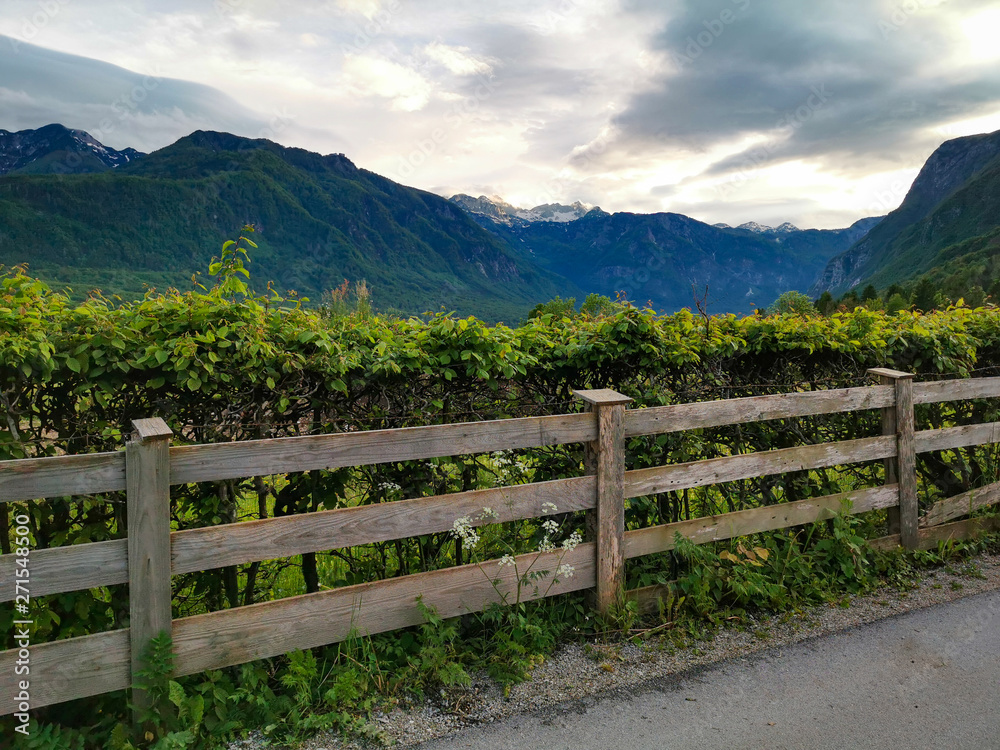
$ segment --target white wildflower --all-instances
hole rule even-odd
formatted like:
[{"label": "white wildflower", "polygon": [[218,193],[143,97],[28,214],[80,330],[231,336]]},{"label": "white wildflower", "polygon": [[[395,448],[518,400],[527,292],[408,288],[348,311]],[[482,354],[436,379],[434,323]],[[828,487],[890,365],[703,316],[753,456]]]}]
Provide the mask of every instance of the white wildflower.
[{"label": "white wildflower", "polygon": [[493,508],[488,506],[484,506],[480,515],[480,519],[483,520],[495,519],[500,518],[498,514]]},{"label": "white wildflower", "polygon": [[505,554],[498,562],[498,566],[501,567],[510,566],[512,567],[516,565],[515,558],[509,554]]},{"label": "white wildflower", "polygon": [[582,537],[581,532],[578,530],[572,533],[569,537],[562,542],[562,548],[566,551],[573,551],[582,541]]},{"label": "white wildflower", "polygon": [[539,552],[550,552],[555,550],[555,545],[547,535],[541,541],[538,546]]},{"label": "white wildflower", "polygon": [[574,567],[570,565],[566,564],[561,564],[557,569],[555,574],[556,578],[561,578],[563,579],[572,577],[575,571]]},{"label": "white wildflower", "polygon": [[548,519],[542,523],[542,527],[545,531],[547,535],[551,535],[555,534],[558,530],[559,526],[557,522],[551,519]]},{"label": "white wildflower", "polygon": [[459,539],[469,548],[474,547],[478,542],[480,537],[472,525],[472,520],[468,515],[455,519],[451,533],[455,538]]},{"label": "white wildflower", "polygon": [[549,502],[544,502],[541,507],[543,514],[549,514],[556,513],[558,509],[555,503]]}]

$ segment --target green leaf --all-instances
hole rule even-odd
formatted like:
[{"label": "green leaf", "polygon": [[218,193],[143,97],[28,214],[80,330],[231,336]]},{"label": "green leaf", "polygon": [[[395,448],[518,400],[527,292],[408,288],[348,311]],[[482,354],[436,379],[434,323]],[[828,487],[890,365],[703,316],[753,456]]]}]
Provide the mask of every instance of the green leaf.
[{"label": "green leaf", "polygon": [[66,362],[67,367],[73,372],[78,373],[81,371],[81,367],[80,363],[76,358],[72,357],[67,357]]},{"label": "green leaf", "polygon": [[204,698],[200,695],[195,695],[187,700],[187,707],[190,720],[194,726],[200,725],[202,721],[204,713]]},{"label": "green leaf", "polygon": [[183,687],[177,681],[170,680],[168,684],[168,697],[171,703],[180,708],[186,697]]}]

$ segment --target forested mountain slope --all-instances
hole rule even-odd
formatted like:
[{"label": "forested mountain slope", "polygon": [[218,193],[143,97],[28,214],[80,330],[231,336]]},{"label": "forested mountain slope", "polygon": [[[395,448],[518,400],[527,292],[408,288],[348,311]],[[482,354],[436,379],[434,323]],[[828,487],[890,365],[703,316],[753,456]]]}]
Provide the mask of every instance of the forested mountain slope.
[{"label": "forested mountain slope", "polygon": [[345,280],[368,280],[377,306],[415,313],[443,306],[490,319],[516,320],[536,301],[577,291],[570,284],[512,253],[503,241],[478,226],[463,210],[437,195],[407,187],[357,167],[343,155],[326,155],[221,133],[198,131],[163,149],[109,172],[73,175],[7,175],[0,178],[0,264],[29,262],[33,271],[53,281],[137,295],[143,283],[189,285],[191,274],[204,270],[225,239],[233,236],[245,222],[255,224],[259,249],[251,255],[253,281],[261,287],[269,280],[315,300]]}]

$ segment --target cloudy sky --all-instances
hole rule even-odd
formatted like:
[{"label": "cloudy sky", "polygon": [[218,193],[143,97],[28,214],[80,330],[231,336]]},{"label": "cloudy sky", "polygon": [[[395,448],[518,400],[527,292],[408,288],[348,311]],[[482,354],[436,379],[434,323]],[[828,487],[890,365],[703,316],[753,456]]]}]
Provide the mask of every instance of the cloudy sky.
[{"label": "cloudy sky", "polygon": [[438,193],[497,194],[518,205],[580,200],[613,211],[677,211],[708,222],[791,222],[804,227],[837,227],[896,207],[928,153],[946,139],[1000,128],[1000,2],[963,0],[504,0],[491,3],[447,0],[5,0],[0,7],[0,108],[0,128],[11,130],[58,122],[90,131],[109,145],[154,150],[199,127],[229,130],[327,153],[344,152],[360,166]]}]

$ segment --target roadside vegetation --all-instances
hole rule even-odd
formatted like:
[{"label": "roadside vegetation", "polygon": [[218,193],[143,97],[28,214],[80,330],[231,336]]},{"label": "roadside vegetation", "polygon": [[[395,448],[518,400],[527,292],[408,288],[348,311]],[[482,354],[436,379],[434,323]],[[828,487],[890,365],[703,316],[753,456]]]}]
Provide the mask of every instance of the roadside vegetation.
[{"label": "roadside vegetation", "polygon": [[[866,368],[887,365],[928,379],[1000,373],[1000,309],[954,304],[933,312],[843,304],[823,315],[809,299],[785,294],[771,313],[747,316],[662,315],[598,296],[540,304],[518,328],[440,313],[406,319],[376,314],[367,284],[344,282],[314,310],[272,294],[257,296],[247,284],[250,232],[227,244],[210,269],[214,287],[149,293],[134,303],[94,295],[79,305],[15,267],[0,276],[0,460],[119,449],[134,418],[160,416],[172,427],[177,445],[573,412],[573,388],[613,388],[634,398],[634,407],[866,384]],[[479,614],[446,620],[422,604],[424,625],[258,662],[172,680],[168,641],[156,642],[145,684],[155,699],[145,748],[211,748],[255,728],[277,742],[325,729],[379,736],[367,719],[376,708],[434,698],[447,706],[480,669],[506,685],[521,680],[562,641],[585,638],[629,639],[652,629],[681,644],[754,611],[781,611],[864,591],[882,580],[905,586],[917,566],[968,554],[977,544],[957,544],[928,554],[875,556],[865,541],[885,534],[885,513],[877,512],[699,547],[679,540],[676,551],[629,561],[626,588],[669,585],[658,612],[643,625],[636,605],[624,598],[610,618],[596,618],[583,595],[571,594],[536,602],[521,596]],[[580,475],[584,448],[571,445],[178,486],[171,495],[173,528],[182,529]],[[555,547],[565,549],[587,536],[583,514],[567,512],[542,520],[487,525],[472,534],[460,518],[451,532],[188,574],[174,578],[174,617]],[[629,439],[628,469],[880,434],[878,412],[855,412]],[[880,461],[853,467],[793,473],[637,498],[626,507],[626,527],[635,528],[840,492],[884,481]],[[33,549],[124,537],[124,497],[113,494],[0,506],[0,546],[10,553],[9,520],[15,509],[29,516]],[[118,693],[37,710],[28,748],[130,748],[126,695]],[[43,598],[34,604],[35,643],[127,626],[128,600],[124,585]],[[918,467],[922,505],[995,481],[1000,458],[994,445],[920,455]],[[994,401],[919,405],[919,429],[1000,420]],[[524,587],[544,587],[571,570],[517,571]],[[4,607],[0,620],[10,648],[13,614]]]}]

